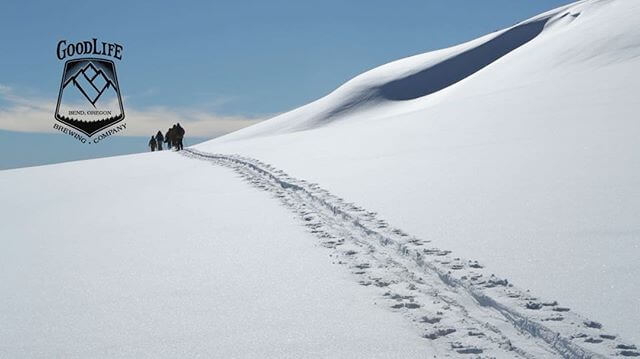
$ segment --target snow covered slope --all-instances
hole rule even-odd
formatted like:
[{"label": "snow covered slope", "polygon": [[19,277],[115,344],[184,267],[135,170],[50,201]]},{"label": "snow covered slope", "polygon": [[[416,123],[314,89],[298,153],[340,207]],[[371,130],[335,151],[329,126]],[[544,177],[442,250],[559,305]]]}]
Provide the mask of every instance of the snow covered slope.
[{"label": "snow covered slope", "polygon": [[322,99],[278,117],[177,154],[164,152],[0,172],[0,215],[0,357],[143,357],[401,357],[594,358],[640,356],[640,260],[640,154],[637,92],[640,88],[640,3],[635,0],[587,0],[548,12],[510,28],[456,47],[399,60],[362,74]]},{"label": "snow covered slope", "polygon": [[585,0],[551,11],[507,29],[458,46],[400,60],[361,74],[322,99],[249,128],[197,146],[199,150],[214,153],[235,153],[262,160],[296,177],[319,183],[324,189],[376,212],[395,226],[464,258],[481,260],[492,271],[545,298],[550,298],[604,323],[605,328],[640,343],[640,241],[640,144],[640,100],[640,2],[633,0]]},{"label": "snow covered slope", "polygon": [[0,172],[2,194],[0,244],[0,358],[195,357],[239,358],[330,357],[357,358],[422,358],[433,352],[431,347],[409,323],[377,304],[371,289],[356,284],[340,267],[332,265],[325,251],[316,247],[312,236],[291,220],[291,214],[269,196],[249,187],[229,171],[167,152],[111,158]]}]

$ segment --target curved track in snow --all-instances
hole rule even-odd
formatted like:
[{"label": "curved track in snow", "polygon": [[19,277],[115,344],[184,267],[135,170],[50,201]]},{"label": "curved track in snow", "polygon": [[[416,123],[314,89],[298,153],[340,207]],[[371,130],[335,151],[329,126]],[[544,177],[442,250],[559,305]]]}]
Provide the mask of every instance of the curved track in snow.
[{"label": "curved track in snow", "polygon": [[450,251],[431,247],[428,241],[417,238],[391,226],[377,215],[342,199],[311,183],[293,178],[283,172],[257,160],[234,155],[212,154],[187,148],[182,154],[188,157],[209,162],[232,169],[254,187],[271,193],[298,216],[301,222],[320,240],[320,244],[330,250],[334,263],[347,267],[361,285],[377,287],[380,293],[378,304],[387,306],[412,321],[426,340],[430,340],[440,357],[561,358],[585,358],[640,357],[636,346],[622,341],[616,336],[606,332],[599,323],[583,317],[554,301],[545,301],[488,272],[480,263],[455,257]]}]

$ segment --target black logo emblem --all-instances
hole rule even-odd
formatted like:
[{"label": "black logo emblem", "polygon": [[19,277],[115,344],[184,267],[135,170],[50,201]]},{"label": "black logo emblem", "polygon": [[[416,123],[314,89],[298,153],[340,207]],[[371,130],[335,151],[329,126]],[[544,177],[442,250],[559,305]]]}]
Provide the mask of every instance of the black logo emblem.
[{"label": "black logo emblem", "polygon": [[123,120],[125,116],[114,62],[109,60],[96,58],[69,59],[65,64],[55,114],[56,120],[76,129],[90,137],[98,132]]}]

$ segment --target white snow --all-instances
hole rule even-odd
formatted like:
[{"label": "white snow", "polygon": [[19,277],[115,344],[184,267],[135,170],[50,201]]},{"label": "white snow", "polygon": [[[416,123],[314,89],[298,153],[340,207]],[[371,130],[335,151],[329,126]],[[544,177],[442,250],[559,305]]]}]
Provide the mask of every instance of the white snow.
[{"label": "white snow", "polygon": [[638,354],[633,344],[640,344],[640,221],[639,91],[640,87],[640,3],[635,0],[583,0],[459,46],[399,60],[360,75],[322,99],[259,124],[200,145],[183,156],[165,152],[0,172],[1,199],[0,259],[0,356],[81,357],[92,356],[345,357],[410,357],[479,354],[501,357],[585,357]]},{"label": "white snow", "polygon": [[0,357],[222,357],[267,358],[332,357],[355,358],[426,357],[430,346],[408,322],[377,305],[370,289],[358,285],[328,259],[326,250],[315,247],[313,238],[300,226],[292,225],[291,214],[267,195],[244,184],[231,171],[166,153],[121,157],[1,172],[0,186],[13,189],[1,195],[4,206],[0,231]]},{"label": "white snow", "polygon": [[[587,1],[555,10],[525,22],[547,21],[541,33],[510,53],[442,91],[411,100],[392,100],[379,89],[390,83],[407,80],[407,74],[426,73],[437,64],[462,55],[467,64],[479,59],[462,51],[484,46],[501,33],[493,34],[453,48],[399,60],[356,77],[323,99],[265,122],[198,146],[202,151],[241,154],[268,162],[296,177],[316,182],[331,192],[374,211],[398,227],[467,258],[482,260],[495,272],[543,297],[553,298],[579,312],[602,321],[608,329],[636,342],[640,342],[640,259],[640,190],[639,110],[640,69],[640,3],[633,0]],[[415,86],[416,96],[429,89]]]}]

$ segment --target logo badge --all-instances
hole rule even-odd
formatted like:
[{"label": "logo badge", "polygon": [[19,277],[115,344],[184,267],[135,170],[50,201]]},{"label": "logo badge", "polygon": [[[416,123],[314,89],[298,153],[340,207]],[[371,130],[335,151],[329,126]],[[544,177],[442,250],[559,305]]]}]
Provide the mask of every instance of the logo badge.
[{"label": "logo badge", "polygon": [[63,72],[55,115],[56,120],[77,130],[90,137],[99,132],[123,120],[125,116],[114,62],[110,60],[97,58],[81,58],[66,61]]}]

